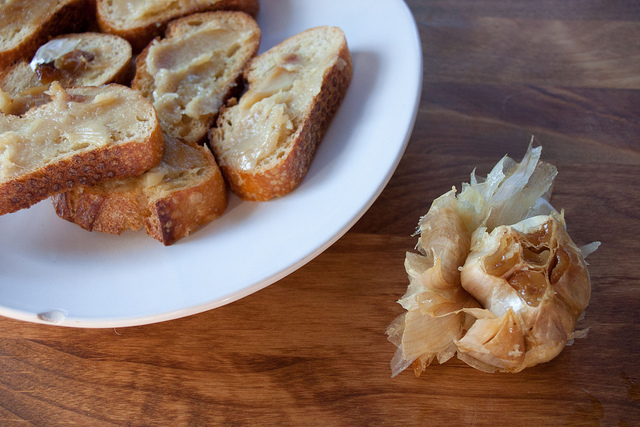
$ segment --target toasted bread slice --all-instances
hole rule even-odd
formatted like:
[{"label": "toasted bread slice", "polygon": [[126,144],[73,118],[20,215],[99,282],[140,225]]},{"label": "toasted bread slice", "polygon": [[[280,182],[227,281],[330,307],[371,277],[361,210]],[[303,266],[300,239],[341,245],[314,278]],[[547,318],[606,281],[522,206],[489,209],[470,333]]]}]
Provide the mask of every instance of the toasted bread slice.
[{"label": "toasted bread slice", "polygon": [[132,85],[154,104],[164,133],[170,137],[188,143],[198,143],[203,141],[212,125],[223,102],[231,96],[238,85],[243,67],[258,52],[262,32],[253,18],[243,12],[205,12],[173,21],[169,24],[165,38],[154,40],[136,59],[137,70]]},{"label": "toasted bread slice", "polygon": [[132,45],[135,52],[139,52],[155,37],[163,34],[169,21],[192,14],[205,11],[226,10],[242,11],[254,16],[258,13],[259,5],[258,0],[175,0],[171,2],[156,0],[97,0],[97,14],[98,24],[101,31],[118,35],[128,40]]},{"label": "toasted bread slice", "polygon": [[52,99],[50,103],[31,109],[23,116],[0,114],[0,215],[26,208],[47,197],[78,186],[95,184],[110,179],[141,174],[161,161],[164,143],[155,111],[150,103],[137,92],[124,86],[114,84],[101,87],[78,87],[65,90],[53,83],[50,93]]},{"label": "toasted bread slice", "polygon": [[90,231],[99,231],[114,234],[120,234],[126,230],[138,230],[144,227],[149,235],[166,245],[170,245],[179,239],[190,234],[201,226],[222,215],[227,205],[227,190],[222,176],[212,154],[206,146],[191,146],[166,137],[165,152],[161,163],[141,176],[125,179],[109,181],[100,185],[88,188],[80,188],[55,196],[53,200],[56,211],[60,217],[77,224]]},{"label": "toasted bread slice", "polygon": [[55,198],[54,202],[58,215],[89,230],[118,234],[127,229],[136,230],[144,227],[148,234],[167,245],[171,244],[221,215],[227,207],[227,188],[216,162],[208,147],[195,144],[204,138],[218,110],[232,91],[246,64],[259,48],[260,31],[252,17],[241,12],[207,12],[186,17],[171,23],[166,38],[152,42],[138,58],[136,75],[132,85],[154,103],[166,138],[166,151],[160,165],[141,176],[68,192]]},{"label": "toasted bread slice", "polygon": [[20,60],[0,73],[0,90],[4,93],[0,101],[0,111],[10,114],[23,114],[30,108],[50,101],[47,91],[51,82],[56,80],[62,87],[81,86],[98,86],[111,83],[129,84],[133,69],[131,62],[132,54],[131,46],[126,40],[114,35],[99,33],[80,33],[63,35],[52,40],[40,47],[30,63],[25,60]]},{"label": "toasted bread slice", "polygon": [[0,68],[4,68],[16,60],[21,59],[31,58],[38,48],[50,38],[60,34],[85,30],[95,18],[95,8],[93,0],[54,0],[16,1],[3,1],[0,5]]},{"label": "toasted bread slice", "polygon": [[346,92],[352,76],[352,61],[343,32],[337,27],[317,27],[303,32],[288,39],[252,60],[245,73],[249,88],[236,104],[222,110],[218,118],[216,127],[210,131],[210,143],[219,165],[232,190],[243,199],[264,201],[287,194],[301,182],[306,174],[318,143],[322,139]]}]

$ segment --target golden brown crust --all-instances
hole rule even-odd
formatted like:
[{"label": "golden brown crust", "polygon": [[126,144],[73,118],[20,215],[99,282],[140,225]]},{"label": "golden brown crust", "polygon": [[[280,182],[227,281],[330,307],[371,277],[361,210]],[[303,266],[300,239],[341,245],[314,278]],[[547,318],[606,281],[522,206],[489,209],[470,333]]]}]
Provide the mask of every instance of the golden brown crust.
[{"label": "golden brown crust", "polygon": [[152,167],[160,161],[162,154],[162,137],[159,127],[151,134],[149,140],[134,142],[120,146],[110,146],[101,148],[86,154],[76,155],[47,166],[30,173],[0,184],[0,215],[26,208],[48,197],[79,186],[90,186],[109,179],[137,175]]},{"label": "golden brown crust", "polygon": [[[228,201],[227,188],[219,168],[216,166],[214,172],[209,179],[197,186],[192,186],[180,191],[174,191],[167,197],[156,200],[151,209],[151,214],[145,222],[146,232],[151,236],[165,245],[170,245],[180,239],[189,235],[200,227],[221,216],[226,209]],[[211,160],[215,166],[215,161],[211,154]]]},{"label": "golden brown crust", "polygon": [[158,197],[144,191],[141,185],[126,185],[106,188],[102,186],[76,189],[56,196],[52,199],[58,216],[76,224],[89,231],[98,231],[113,234],[120,234],[126,230],[139,230],[144,227],[148,235],[168,246],[222,215],[227,206],[228,198],[226,185],[211,153],[206,147],[198,147],[208,163],[206,179],[201,179],[198,184],[179,189]]},{"label": "golden brown crust", "polygon": [[143,217],[139,212],[140,206],[137,193],[131,192],[105,193],[100,187],[92,187],[89,192],[81,188],[56,195],[52,199],[54,207],[58,216],[76,224],[89,231],[99,231],[111,234],[120,234],[126,229],[137,230],[144,226]]},{"label": "golden brown crust", "polygon": [[[315,96],[302,121],[302,125],[292,137],[289,150],[276,165],[265,170],[256,168],[250,171],[239,169],[228,163],[218,156],[219,165],[223,172],[232,191],[244,200],[265,201],[282,196],[292,191],[304,178],[308,170],[318,145],[324,136],[335,114],[345,95],[352,76],[352,59],[346,42],[341,48],[338,56],[342,61],[337,60],[332,67],[325,72],[319,93]],[[218,137],[215,128],[210,133],[212,147],[216,155],[216,141]]]},{"label": "golden brown crust", "polygon": [[34,26],[38,30],[30,34],[11,48],[0,52],[0,67],[6,67],[16,60],[30,58],[33,56],[39,47],[53,37],[64,33],[77,32],[85,29],[95,20],[95,4],[94,0],[66,0],[68,1],[59,2],[44,16],[40,17],[40,22]]},{"label": "golden brown crust", "polygon": [[101,31],[118,35],[124,38],[130,42],[133,48],[134,52],[139,52],[149,44],[154,38],[163,35],[169,22],[175,19],[192,14],[201,12],[221,10],[241,11],[255,17],[259,9],[259,0],[213,0],[208,4],[191,7],[182,11],[172,13],[169,11],[164,15],[153,21],[146,24],[137,23],[135,27],[125,27],[119,26],[107,12],[104,0],[97,0],[97,19],[98,25]]}]

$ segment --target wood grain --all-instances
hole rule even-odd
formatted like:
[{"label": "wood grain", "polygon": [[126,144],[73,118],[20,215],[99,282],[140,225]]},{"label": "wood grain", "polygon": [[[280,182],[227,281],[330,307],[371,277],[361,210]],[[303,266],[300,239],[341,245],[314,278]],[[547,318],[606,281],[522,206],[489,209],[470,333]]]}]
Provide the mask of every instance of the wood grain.
[{"label": "wood grain", "polygon": [[[0,425],[8,425],[310,425],[640,425],[640,278],[638,257],[640,229],[640,5],[634,1],[441,1],[409,0],[423,40],[424,82],[419,114],[407,151],[385,191],[353,229],[315,260],[270,287],[220,309],[169,322],[123,329],[75,330],[0,319]],[[591,301],[580,327],[590,327],[588,337],[577,341],[554,360],[513,375],[481,373],[454,359],[443,365],[431,365],[419,379],[408,371],[391,380],[389,363],[396,348],[384,336],[385,327],[404,310],[396,302],[409,284],[403,266],[404,255],[415,246],[414,229],[434,198],[467,179],[474,167],[483,175],[506,153],[520,160],[532,135],[543,147],[543,159],[559,167],[552,203],[564,209],[570,234],[579,246],[598,239],[603,245],[589,259],[593,290]]]}]

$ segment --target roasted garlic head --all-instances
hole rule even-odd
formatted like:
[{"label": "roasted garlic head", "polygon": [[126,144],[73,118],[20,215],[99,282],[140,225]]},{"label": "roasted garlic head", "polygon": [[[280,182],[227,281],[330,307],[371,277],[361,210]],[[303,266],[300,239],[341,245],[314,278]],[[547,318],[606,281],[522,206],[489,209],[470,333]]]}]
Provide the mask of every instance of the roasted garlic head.
[{"label": "roasted garlic head", "polygon": [[554,214],[547,216],[538,216],[527,219],[511,226],[498,226],[490,233],[480,227],[473,235],[471,251],[462,269],[461,284],[488,312],[485,319],[478,319],[471,328],[457,343],[459,355],[465,362],[480,369],[490,371],[497,370],[513,372],[550,360],[558,355],[572,337],[578,319],[587,306],[591,289],[588,269],[580,251],[570,239],[560,215]]},{"label": "roasted garlic head", "polygon": [[563,216],[549,204],[552,183],[556,173],[555,167],[539,160],[541,149],[530,147],[522,162],[518,165],[506,156],[481,183],[472,175],[470,184],[463,184],[463,191],[456,198],[455,189],[435,200],[426,216],[420,220],[418,250],[421,254],[407,253],[405,266],[410,282],[407,292],[399,302],[408,311],[396,319],[387,330],[388,337],[398,348],[391,365],[393,376],[412,365],[417,376],[436,358],[441,364],[454,355],[475,368],[488,372],[514,372],[551,360],[576,336],[576,324],[589,302],[591,288],[589,275],[584,257],[598,246],[596,242],[580,250],[567,234]]}]

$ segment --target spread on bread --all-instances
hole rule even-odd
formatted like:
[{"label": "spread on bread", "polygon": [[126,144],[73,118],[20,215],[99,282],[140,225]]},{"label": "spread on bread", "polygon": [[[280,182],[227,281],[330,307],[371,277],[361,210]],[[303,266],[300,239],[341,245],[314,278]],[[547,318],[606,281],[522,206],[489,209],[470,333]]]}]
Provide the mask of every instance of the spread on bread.
[{"label": "spread on bread", "polygon": [[[221,215],[227,207],[227,186],[245,200],[267,200],[287,194],[303,180],[315,151],[346,92],[352,73],[351,57],[342,31],[334,27],[318,27],[299,33],[257,57],[262,32],[253,18],[260,7],[257,0],[136,1],[96,0],[72,0],[24,5],[18,0],[0,5],[3,27],[0,31],[0,180],[0,214],[16,211],[52,195],[57,215],[88,230],[119,234],[126,230],[145,229],[149,235],[169,246]],[[80,32],[55,37],[69,25],[54,26],[53,21],[73,18],[76,7],[88,7],[89,16],[77,23],[82,30],[93,20],[102,33]],[[137,54],[133,81],[130,75],[133,54]],[[30,20],[19,9],[28,7]]]},{"label": "spread on bread", "polygon": [[297,83],[298,94],[305,81],[300,75],[303,68],[301,62],[295,54],[290,54],[286,62],[276,61],[276,65],[264,76],[264,80],[257,82],[240,100],[237,107],[238,115],[233,134],[229,135],[228,143],[229,149],[227,158],[231,166],[244,170],[250,170],[255,167],[263,160],[274,153],[295,128],[294,122],[301,118],[299,112],[292,111],[295,91],[293,87]]},{"label": "spread on bread", "polygon": [[225,183],[210,150],[204,146],[183,144],[165,136],[165,150],[161,163],[141,175],[126,179],[112,180],[96,186],[72,190],[58,195],[53,198],[56,213],[62,218],[75,223],[90,231],[98,231],[113,234],[119,234],[126,230],[138,230],[144,228],[149,235],[166,245],[170,245],[220,216],[227,207],[227,192]]},{"label": "spread on bread", "polygon": [[169,2],[158,0],[97,0],[97,18],[101,31],[118,35],[126,39],[134,46],[134,50],[138,51],[145,47],[154,37],[162,35],[168,23],[175,19],[204,11],[228,10],[241,11],[254,16],[258,13],[259,5],[258,0],[176,0]]},{"label": "spread on bread", "polygon": [[231,188],[237,195],[248,200],[267,200],[284,195],[293,190],[304,178],[316,149],[345,94],[352,75],[352,62],[344,34],[337,27],[318,27],[301,32],[253,59],[244,74],[249,88],[237,104],[223,109],[216,126],[210,133],[210,141],[216,157]]},{"label": "spread on bread", "polygon": [[231,94],[246,63],[258,50],[261,33],[255,21],[249,16],[240,12],[206,12],[175,20],[169,26],[165,38],[155,40],[137,57],[137,71],[132,86],[152,102],[157,112],[165,137],[165,154],[160,164],[139,177],[69,192],[56,198],[54,202],[58,215],[87,229],[118,234],[127,229],[137,230],[144,227],[147,233],[166,245],[171,244],[221,215],[227,207],[226,185],[216,162],[208,147],[196,144],[205,137],[220,107]]},{"label": "spread on bread", "polygon": [[258,50],[261,36],[261,32],[255,21],[246,14],[238,12],[209,12],[194,15],[173,21],[169,26],[165,38],[154,40],[137,58],[137,73],[131,85],[138,90],[154,104],[166,134],[187,143],[197,143],[203,140],[217,115],[219,109],[236,89],[240,74],[246,63]]},{"label": "spread on bread", "polygon": [[122,38],[108,34],[96,33],[81,33],[61,36],[51,40],[39,48],[30,62],[24,58],[0,72],[0,111],[9,114],[21,115],[32,107],[51,101],[46,92],[49,86],[54,80],[64,87],[75,86],[97,86],[109,83],[127,83],[130,78],[132,50],[130,44]]},{"label": "spread on bread", "polygon": [[154,166],[160,161],[163,148],[159,125],[152,105],[136,91],[119,85],[101,87],[79,87],[66,90],[54,83],[49,91],[52,101],[32,109],[22,116],[0,114],[0,214],[16,211],[65,190],[85,185],[91,185],[113,178],[137,175]]}]

